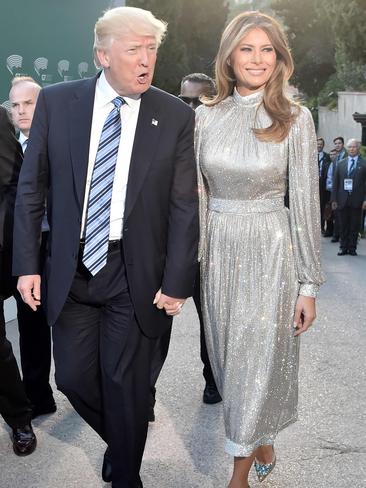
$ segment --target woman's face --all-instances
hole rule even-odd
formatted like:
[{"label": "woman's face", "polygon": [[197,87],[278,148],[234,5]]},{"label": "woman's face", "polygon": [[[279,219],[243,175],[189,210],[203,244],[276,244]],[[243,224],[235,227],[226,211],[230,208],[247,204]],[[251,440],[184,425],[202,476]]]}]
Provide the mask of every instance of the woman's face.
[{"label": "woman's face", "polygon": [[240,95],[245,96],[263,89],[271,76],[275,68],[277,59],[275,50],[267,34],[261,28],[254,28],[241,39],[239,43],[230,56],[229,62],[234,72],[236,80],[236,86]]}]

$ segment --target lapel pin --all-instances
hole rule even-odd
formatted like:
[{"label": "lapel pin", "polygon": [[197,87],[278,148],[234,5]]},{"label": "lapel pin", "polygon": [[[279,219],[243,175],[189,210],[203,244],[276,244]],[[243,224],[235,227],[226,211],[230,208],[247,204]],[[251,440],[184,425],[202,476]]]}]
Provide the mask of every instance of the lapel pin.
[{"label": "lapel pin", "polygon": [[158,126],[158,119],[157,121],[154,117],[151,122],[152,125],[157,126]]}]

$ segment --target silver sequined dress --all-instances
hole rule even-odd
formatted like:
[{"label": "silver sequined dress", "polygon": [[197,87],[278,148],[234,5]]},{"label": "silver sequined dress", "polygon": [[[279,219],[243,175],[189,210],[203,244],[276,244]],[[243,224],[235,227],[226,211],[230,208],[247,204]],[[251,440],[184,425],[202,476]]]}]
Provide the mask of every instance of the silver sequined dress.
[{"label": "silver sequined dress", "polygon": [[[260,444],[272,444],[278,432],[297,419],[299,338],[294,338],[293,320],[295,303],[298,294],[314,296],[323,280],[320,263],[320,235],[316,139],[312,118],[307,109],[302,108],[286,140],[280,143],[260,142],[250,128],[270,126],[270,120],[262,105],[262,91],[243,98],[236,92],[214,107],[199,107],[196,112],[196,152],[199,170],[201,233],[201,269],[202,305],[208,350],[215,378],[223,399],[226,440],[226,451],[233,456],[249,456]],[[289,182],[290,211],[283,206],[288,177]]]}]

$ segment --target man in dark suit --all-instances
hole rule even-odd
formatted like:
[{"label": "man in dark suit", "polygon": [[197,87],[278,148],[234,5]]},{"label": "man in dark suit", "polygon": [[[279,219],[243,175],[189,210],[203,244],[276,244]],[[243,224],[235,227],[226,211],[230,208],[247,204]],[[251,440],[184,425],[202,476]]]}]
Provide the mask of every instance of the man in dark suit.
[{"label": "man in dark suit", "polygon": [[14,281],[11,275],[13,222],[13,214],[17,183],[22,159],[21,149],[15,137],[14,129],[4,108],[0,106],[0,413],[7,424],[11,427],[14,452],[18,455],[27,455],[33,452],[36,446],[36,438],[32,429],[31,422],[32,409],[24,389],[20,376],[16,360],[13,353],[11,343],[7,340],[4,313],[4,300],[14,293]]},{"label": "man in dark suit", "polygon": [[331,242],[338,242],[337,237],[335,236],[339,235],[339,219],[337,215],[337,210],[332,210],[331,197],[333,182],[333,176],[335,171],[336,165],[337,156],[338,154],[335,148],[332,148],[329,152],[329,154],[331,161],[330,165],[328,167],[326,179],[326,189],[328,193],[328,199],[329,203],[330,217],[327,221],[327,231],[329,228],[330,233],[332,237]]},{"label": "man in dark suit", "polygon": [[139,472],[147,433],[151,355],[158,337],[171,328],[172,316],[178,314],[186,298],[192,295],[197,265],[198,217],[197,187],[193,145],[194,112],[178,99],[151,86],[158,48],[167,26],[145,10],[129,7],[119,7],[108,11],[96,22],[94,48],[96,63],[103,71],[94,78],[45,87],[39,95],[17,193],[15,228],[14,273],[19,276],[18,288],[25,302],[35,309],[40,302],[39,238],[45,195],[47,190],[47,212],[50,228],[48,256],[43,277],[42,302],[53,330],[54,355],[57,387],[66,394],[76,410],[108,444],[102,471],[104,480],[112,480],[112,488],[142,488]]},{"label": "man in dark suit", "polygon": [[[17,291],[14,295],[17,302],[17,316],[18,320],[20,353],[23,381],[27,395],[32,404],[34,418],[40,415],[56,412],[56,407],[49,381],[51,361],[51,334],[42,306],[38,307],[34,313],[29,306],[24,303]],[[18,139],[24,155],[27,147],[31,125],[37,100],[41,87],[30,77],[17,77],[13,79],[9,95],[12,119],[15,126],[19,131]],[[40,259],[43,264],[46,257],[46,246],[48,235],[48,223],[45,215],[42,223],[41,252]]]},{"label": "man in dark suit", "polygon": [[341,136],[337,136],[333,141],[334,146],[337,152],[337,156],[336,161],[337,164],[341,161],[347,156],[347,152],[344,146],[344,138]]},{"label": "man in dark suit", "polygon": [[[340,161],[347,157],[347,153],[344,144],[344,139],[342,136],[338,136],[333,140],[335,151],[336,149],[337,154],[336,158],[334,162],[334,169]],[[339,215],[336,209],[334,213],[334,218],[333,237],[330,241],[334,243],[339,242],[340,232],[340,228]]]},{"label": "man in dark suit", "polygon": [[360,227],[362,209],[366,209],[366,162],[360,155],[360,151],[361,143],[355,139],[350,139],[347,144],[348,157],[338,163],[334,174],[332,192],[332,205],[333,209],[337,209],[340,222],[340,250],[337,255],[342,256],[348,254],[356,257],[357,240]]},{"label": "man in dark suit", "polygon": [[329,225],[325,216],[326,205],[330,202],[330,194],[326,187],[326,182],[329,166],[331,162],[329,154],[324,151],[325,142],[323,138],[318,138],[317,141],[318,156],[319,178],[320,207],[321,217],[321,231],[325,237],[329,237],[332,235],[329,228]]}]

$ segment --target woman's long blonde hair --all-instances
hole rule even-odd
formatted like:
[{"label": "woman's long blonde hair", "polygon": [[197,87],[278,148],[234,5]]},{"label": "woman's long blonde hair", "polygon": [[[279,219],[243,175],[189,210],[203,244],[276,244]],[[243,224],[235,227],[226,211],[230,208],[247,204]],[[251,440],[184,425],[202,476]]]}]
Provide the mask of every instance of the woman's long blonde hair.
[{"label": "woman's long blonde hair", "polygon": [[228,25],[223,32],[215,64],[217,94],[212,99],[207,98],[203,100],[206,105],[213,106],[232,95],[236,82],[233,70],[229,63],[231,54],[245,35],[251,30],[257,28],[262,29],[268,36],[275,50],[277,58],[276,66],[264,90],[263,105],[273,123],[265,129],[253,128],[257,138],[263,141],[270,141],[279,142],[286,139],[293,121],[297,114],[292,108],[297,105],[289,99],[285,93],[287,83],[293,72],[294,67],[292,58],[285,33],[278,22],[269,16],[256,11],[251,12],[244,12],[235,17]]}]

